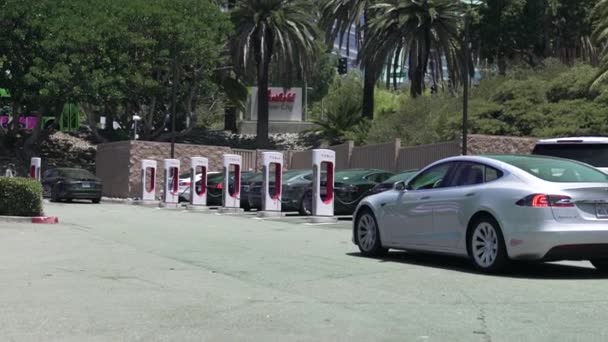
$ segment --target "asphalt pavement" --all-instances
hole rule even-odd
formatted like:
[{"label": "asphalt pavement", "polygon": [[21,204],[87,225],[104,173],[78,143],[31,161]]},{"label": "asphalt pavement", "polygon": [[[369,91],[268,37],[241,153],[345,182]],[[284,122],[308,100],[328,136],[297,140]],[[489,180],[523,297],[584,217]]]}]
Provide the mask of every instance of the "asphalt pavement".
[{"label": "asphalt pavement", "polygon": [[236,217],[114,204],[46,204],[46,214],[59,216],[59,225],[0,223],[0,341],[604,341],[608,339],[608,279],[597,272],[586,262],[550,264],[519,264],[507,275],[491,276],[476,273],[467,260],[394,251],[385,259],[362,258],[351,241],[350,221],[341,221],[336,225],[306,225],[302,219],[261,220],[249,215]]}]

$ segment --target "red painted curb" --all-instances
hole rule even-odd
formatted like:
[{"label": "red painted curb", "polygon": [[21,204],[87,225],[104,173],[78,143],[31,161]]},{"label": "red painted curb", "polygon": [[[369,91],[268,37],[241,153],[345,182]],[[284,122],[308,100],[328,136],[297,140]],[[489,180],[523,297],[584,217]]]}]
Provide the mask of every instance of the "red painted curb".
[{"label": "red painted curb", "polygon": [[31,222],[37,224],[58,224],[59,222],[58,217],[32,217]]}]

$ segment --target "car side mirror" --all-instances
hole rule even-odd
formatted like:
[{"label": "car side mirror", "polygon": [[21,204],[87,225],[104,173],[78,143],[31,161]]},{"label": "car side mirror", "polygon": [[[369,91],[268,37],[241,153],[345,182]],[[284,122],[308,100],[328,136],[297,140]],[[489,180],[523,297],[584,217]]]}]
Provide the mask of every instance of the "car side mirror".
[{"label": "car side mirror", "polygon": [[406,191],[408,189],[405,181],[398,181],[400,182],[396,182],[393,188],[394,190],[402,192]]}]

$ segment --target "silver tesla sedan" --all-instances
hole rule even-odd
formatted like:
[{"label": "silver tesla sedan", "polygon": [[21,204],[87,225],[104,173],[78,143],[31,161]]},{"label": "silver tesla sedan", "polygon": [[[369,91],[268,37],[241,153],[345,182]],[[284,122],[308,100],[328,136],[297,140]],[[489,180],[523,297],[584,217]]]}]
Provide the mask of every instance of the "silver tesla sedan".
[{"label": "silver tesla sedan", "polygon": [[586,164],[571,160],[540,156],[518,155],[457,156],[441,160],[422,170],[408,182],[397,182],[392,190],[368,197],[357,207],[354,218],[353,241],[365,256],[378,256],[387,252],[389,248],[433,252],[469,257],[480,271],[493,272],[503,269],[510,260],[534,260],[545,261],[568,260],[590,260],[599,271],[608,271],[608,175]]}]

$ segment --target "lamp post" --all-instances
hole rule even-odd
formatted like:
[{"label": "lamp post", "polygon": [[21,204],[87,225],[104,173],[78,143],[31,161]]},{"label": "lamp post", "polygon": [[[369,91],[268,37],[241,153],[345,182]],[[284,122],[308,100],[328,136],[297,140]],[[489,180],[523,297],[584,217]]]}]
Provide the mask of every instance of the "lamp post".
[{"label": "lamp post", "polygon": [[175,159],[175,131],[176,109],[177,86],[178,78],[177,55],[177,53],[174,53],[173,60],[173,79],[172,84],[171,107],[171,159]]},{"label": "lamp post", "polygon": [[138,129],[138,123],[141,119],[141,117],[137,115],[133,115],[132,118],[132,119],[134,123],[134,140],[137,140],[138,138],[137,127]]},{"label": "lamp post", "polygon": [[463,106],[462,129],[462,155],[468,155],[468,111],[469,97],[470,73],[469,69],[470,53],[470,17],[473,5],[473,0],[471,0],[469,5],[468,10],[465,14],[464,43],[463,79]]}]

